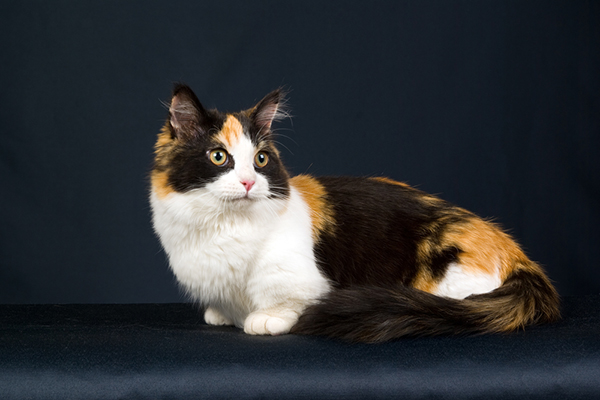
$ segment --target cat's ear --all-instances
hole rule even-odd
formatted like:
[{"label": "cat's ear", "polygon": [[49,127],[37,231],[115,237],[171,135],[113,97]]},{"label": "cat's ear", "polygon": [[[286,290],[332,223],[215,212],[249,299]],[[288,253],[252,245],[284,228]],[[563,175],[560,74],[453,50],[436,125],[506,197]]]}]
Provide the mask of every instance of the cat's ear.
[{"label": "cat's ear", "polygon": [[250,110],[250,117],[255,125],[262,131],[266,132],[270,130],[273,122],[280,120],[288,116],[285,106],[286,101],[285,96],[286,93],[280,88],[266,95],[255,107]]},{"label": "cat's ear", "polygon": [[172,98],[169,107],[169,120],[172,132],[175,137],[188,137],[197,134],[203,133],[203,123],[206,118],[206,112],[198,99],[192,90],[187,85],[181,84],[176,84],[174,88]]}]

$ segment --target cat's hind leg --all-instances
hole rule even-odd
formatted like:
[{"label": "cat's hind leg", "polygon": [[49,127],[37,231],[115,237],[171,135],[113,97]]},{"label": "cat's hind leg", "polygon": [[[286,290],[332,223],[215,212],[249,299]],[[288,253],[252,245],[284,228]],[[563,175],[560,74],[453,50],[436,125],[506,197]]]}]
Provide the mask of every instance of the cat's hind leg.
[{"label": "cat's hind leg", "polygon": [[276,308],[278,309],[261,310],[250,313],[245,320],[244,325],[244,329],[245,333],[255,335],[280,335],[288,333],[292,327],[297,322],[300,313],[291,309],[283,308]]},{"label": "cat's hind leg", "polygon": [[204,319],[207,324],[212,325],[220,326],[225,325],[235,325],[231,320],[224,316],[218,311],[212,307],[208,307],[205,311],[204,315]]}]

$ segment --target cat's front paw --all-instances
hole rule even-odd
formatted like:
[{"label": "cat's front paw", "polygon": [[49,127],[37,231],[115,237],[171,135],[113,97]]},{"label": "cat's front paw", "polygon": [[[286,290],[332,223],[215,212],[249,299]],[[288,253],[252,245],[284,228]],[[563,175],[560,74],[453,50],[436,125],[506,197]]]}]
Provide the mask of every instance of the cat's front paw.
[{"label": "cat's front paw", "polygon": [[269,314],[261,312],[256,312],[251,314],[245,319],[244,328],[245,333],[255,335],[279,335],[288,333],[297,320],[297,318],[290,318],[289,316],[281,315]]},{"label": "cat's front paw", "polygon": [[219,326],[224,325],[233,325],[233,322],[224,316],[216,310],[208,306],[204,314],[204,319],[207,324]]}]

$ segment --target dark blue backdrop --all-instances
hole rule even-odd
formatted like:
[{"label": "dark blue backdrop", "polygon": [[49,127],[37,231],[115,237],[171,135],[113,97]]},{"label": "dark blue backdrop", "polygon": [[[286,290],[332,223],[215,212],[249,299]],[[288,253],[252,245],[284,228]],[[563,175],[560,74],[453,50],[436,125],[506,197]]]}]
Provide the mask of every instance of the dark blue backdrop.
[{"label": "dark blue backdrop", "polygon": [[384,175],[413,184],[486,217],[493,217],[511,231],[532,258],[544,264],[562,295],[600,293],[597,251],[600,240],[600,169],[597,155],[600,138],[600,2],[591,1],[301,1],[52,1],[0,2],[0,303],[91,302],[168,302],[182,300],[151,227],[147,193],[153,143],[166,112],[160,101],[169,99],[172,81],[184,81],[191,85],[206,106],[235,110],[248,107],[277,86],[288,85],[294,120],[280,124],[284,157],[292,173]]}]

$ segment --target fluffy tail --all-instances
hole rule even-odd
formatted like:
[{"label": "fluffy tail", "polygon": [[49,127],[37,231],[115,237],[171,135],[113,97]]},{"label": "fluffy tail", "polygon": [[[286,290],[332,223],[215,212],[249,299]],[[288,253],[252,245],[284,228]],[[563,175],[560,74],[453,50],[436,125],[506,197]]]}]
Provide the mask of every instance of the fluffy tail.
[{"label": "fluffy tail", "polygon": [[308,307],[290,333],[328,336],[354,342],[383,342],[406,336],[420,336],[454,334],[470,334],[504,332],[515,330],[527,325],[554,321],[560,318],[559,299],[557,292],[537,265],[515,270],[498,289],[485,294],[473,295],[463,300],[458,300],[440,297],[415,289],[402,286],[385,289],[374,287],[362,287],[334,290],[317,304]]}]

